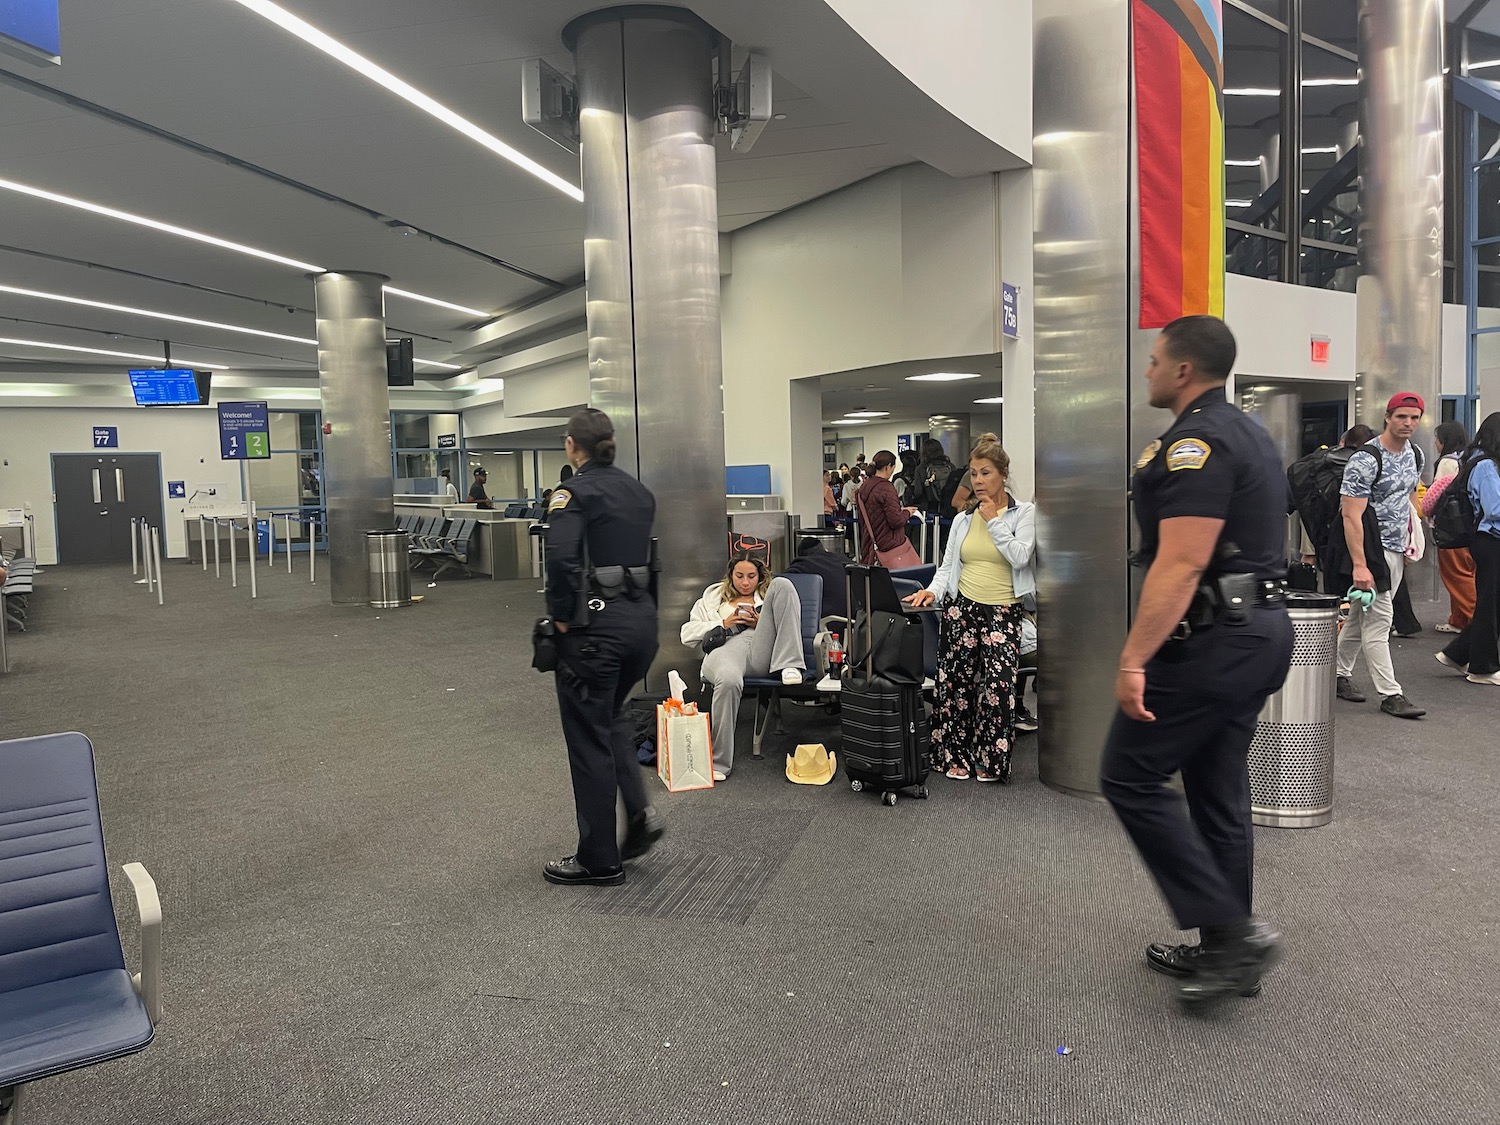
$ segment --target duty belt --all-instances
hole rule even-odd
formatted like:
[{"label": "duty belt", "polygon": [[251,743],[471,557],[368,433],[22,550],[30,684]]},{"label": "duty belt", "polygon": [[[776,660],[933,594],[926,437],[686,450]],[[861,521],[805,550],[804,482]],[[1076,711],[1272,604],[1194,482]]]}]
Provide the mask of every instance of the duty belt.
[{"label": "duty belt", "polygon": [[1194,595],[1186,614],[1169,639],[1185,640],[1195,631],[1217,624],[1238,625],[1246,623],[1251,609],[1276,607],[1285,603],[1286,586],[1284,580],[1265,580],[1250,574],[1221,574],[1203,582]]}]

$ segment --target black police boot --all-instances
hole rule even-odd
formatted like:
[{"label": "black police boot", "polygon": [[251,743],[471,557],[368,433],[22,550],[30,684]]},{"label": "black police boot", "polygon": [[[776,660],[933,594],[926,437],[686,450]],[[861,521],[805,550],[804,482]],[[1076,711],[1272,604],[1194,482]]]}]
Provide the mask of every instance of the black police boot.
[{"label": "black police boot", "polygon": [[622,858],[627,861],[644,857],[665,833],[664,821],[652,806],[647,806],[642,812],[631,818],[625,839],[621,847]]},{"label": "black police boot", "polygon": [[[1146,957],[1148,966],[1155,971],[1177,979],[1182,979],[1192,976],[1197,970],[1198,960],[1203,951],[1202,945],[1153,943],[1147,946]],[[1262,990],[1258,977],[1253,983],[1249,983],[1239,991],[1239,995],[1249,998],[1258,996]]]},{"label": "black police boot", "polygon": [[625,872],[622,866],[592,870],[585,867],[579,862],[576,854],[544,864],[544,878],[549,882],[562,885],[616,885],[625,882]]},{"label": "black police boot", "polygon": [[1251,918],[1234,936],[1205,935],[1205,945],[1196,958],[1196,972],[1182,980],[1178,987],[1178,1000],[1185,1012],[1202,1013],[1229,995],[1242,994],[1253,985],[1258,985],[1262,976],[1274,965],[1281,952],[1281,936],[1266,923]]}]

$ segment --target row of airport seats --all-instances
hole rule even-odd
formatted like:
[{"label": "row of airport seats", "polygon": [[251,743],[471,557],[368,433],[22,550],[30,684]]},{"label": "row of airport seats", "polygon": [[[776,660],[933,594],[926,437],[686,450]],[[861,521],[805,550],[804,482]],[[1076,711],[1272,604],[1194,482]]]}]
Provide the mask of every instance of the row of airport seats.
[{"label": "row of airport seats", "polygon": [[450,570],[457,570],[466,577],[473,577],[467,565],[478,521],[471,519],[450,520],[440,516],[424,517],[403,515],[396,518],[398,529],[406,532],[409,540],[409,557],[411,568],[415,571],[431,564],[433,580]]},{"label": "row of airport seats", "polygon": [[3,627],[24,632],[30,609],[30,597],[33,592],[37,569],[35,559],[22,557],[15,551],[0,550],[0,556],[3,560],[7,575],[3,586],[0,590],[4,603],[4,620]]}]

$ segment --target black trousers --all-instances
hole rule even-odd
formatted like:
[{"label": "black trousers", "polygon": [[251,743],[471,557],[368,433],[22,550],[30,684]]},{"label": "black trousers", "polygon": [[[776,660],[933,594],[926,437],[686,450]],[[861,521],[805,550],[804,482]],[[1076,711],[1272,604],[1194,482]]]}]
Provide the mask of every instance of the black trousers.
[{"label": "black trousers", "polygon": [[1458,665],[1467,665],[1471,674],[1488,675],[1500,669],[1500,537],[1482,531],[1475,534],[1470,550],[1474,561],[1476,601],[1474,613],[1470,623],[1443,651]]},{"label": "black trousers", "polygon": [[650,600],[615,599],[595,614],[587,629],[573,628],[559,638],[559,665],[555,678],[562,726],[567,747],[579,832],[578,861],[591,871],[621,865],[616,819],[616,795],[622,796],[628,818],[637,815],[649,805],[634,743],[632,725],[623,708],[636,684],[645,676],[658,649],[656,608]]},{"label": "black trousers", "polygon": [[[1101,762],[1101,787],[1183,929],[1240,922],[1250,914],[1253,894],[1253,848],[1247,756],[1260,707],[1286,678],[1293,640],[1291,623],[1283,609],[1258,607],[1244,625],[1213,624],[1181,642],[1169,642],[1147,666],[1145,706],[1157,719],[1142,723],[1116,713]],[[1171,777],[1180,771],[1186,800],[1170,787]]]}]

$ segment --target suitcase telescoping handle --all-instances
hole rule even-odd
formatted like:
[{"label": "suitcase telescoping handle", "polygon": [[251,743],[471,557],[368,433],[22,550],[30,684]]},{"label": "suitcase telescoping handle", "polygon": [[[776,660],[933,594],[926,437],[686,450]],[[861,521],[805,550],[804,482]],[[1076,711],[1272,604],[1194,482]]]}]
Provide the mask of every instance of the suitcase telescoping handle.
[{"label": "suitcase telescoping handle", "polygon": [[[873,656],[874,652],[873,631],[871,566],[852,562],[846,568],[846,602],[856,623],[862,610],[865,628],[865,650],[863,675],[867,683],[873,676]],[[864,594],[862,601],[855,601],[854,590],[856,577],[863,580]],[[853,673],[855,661],[846,661],[845,674]],[[854,610],[857,605],[860,611]]]}]

